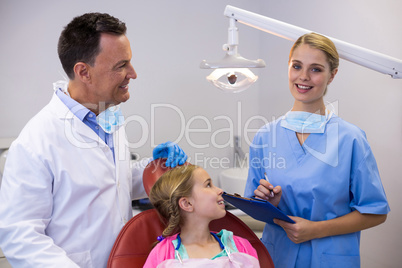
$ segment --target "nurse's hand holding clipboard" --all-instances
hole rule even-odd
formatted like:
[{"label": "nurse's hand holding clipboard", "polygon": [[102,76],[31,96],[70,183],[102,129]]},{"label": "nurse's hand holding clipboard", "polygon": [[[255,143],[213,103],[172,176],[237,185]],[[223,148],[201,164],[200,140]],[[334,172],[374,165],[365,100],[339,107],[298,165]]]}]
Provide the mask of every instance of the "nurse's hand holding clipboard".
[{"label": "nurse's hand holding clipboard", "polygon": [[289,239],[296,244],[305,242],[319,237],[317,230],[319,222],[310,221],[299,217],[287,216],[296,222],[294,224],[283,221],[278,219],[274,219],[274,223],[282,227],[285,231]]},{"label": "nurse's hand holding clipboard", "polygon": [[281,186],[277,186],[275,187],[270,183],[268,179],[265,174],[265,179],[261,179],[259,182],[260,184],[254,192],[255,197],[265,200],[269,201],[270,203],[276,207],[277,207],[281,198],[282,192]]},{"label": "nurse's hand holding clipboard", "polygon": [[[290,240],[296,243],[301,243],[313,239],[315,234],[313,225],[311,221],[298,217],[288,216],[297,223],[291,223],[277,219],[274,219],[274,223],[282,227],[285,231]],[[269,201],[273,205],[277,207],[281,198],[282,192],[281,186],[274,187],[269,181],[265,173],[265,179],[259,180],[260,184],[254,192],[255,196],[264,200]]]}]

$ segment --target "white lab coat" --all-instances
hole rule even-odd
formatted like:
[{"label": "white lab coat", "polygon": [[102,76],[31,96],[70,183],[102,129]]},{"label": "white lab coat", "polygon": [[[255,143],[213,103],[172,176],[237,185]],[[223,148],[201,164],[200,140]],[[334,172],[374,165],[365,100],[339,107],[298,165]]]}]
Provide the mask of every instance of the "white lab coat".
[{"label": "white lab coat", "polygon": [[147,197],[142,182],[142,171],[149,159],[145,159],[136,168],[130,169],[130,158],[123,126],[115,133],[113,139],[115,147],[115,163],[111,149],[99,138],[97,134],[71,113],[54,93],[52,100],[25,127],[9,149],[2,185],[0,189],[0,246],[13,267],[106,267],[107,260],[115,239],[123,226],[132,216],[131,199]]}]

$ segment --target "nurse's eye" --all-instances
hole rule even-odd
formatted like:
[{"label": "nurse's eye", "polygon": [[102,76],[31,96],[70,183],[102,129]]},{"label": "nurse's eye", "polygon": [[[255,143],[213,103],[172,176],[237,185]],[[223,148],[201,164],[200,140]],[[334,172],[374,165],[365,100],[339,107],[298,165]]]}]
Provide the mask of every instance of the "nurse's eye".
[{"label": "nurse's eye", "polygon": [[301,65],[297,64],[293,64],[292,67],[293,68],[297,70],[301,69]]},{"label": "nurse's eye", "polygon": [[311,71],[314,72],[320,72],[323,71],[319,68],[312,68]]}]

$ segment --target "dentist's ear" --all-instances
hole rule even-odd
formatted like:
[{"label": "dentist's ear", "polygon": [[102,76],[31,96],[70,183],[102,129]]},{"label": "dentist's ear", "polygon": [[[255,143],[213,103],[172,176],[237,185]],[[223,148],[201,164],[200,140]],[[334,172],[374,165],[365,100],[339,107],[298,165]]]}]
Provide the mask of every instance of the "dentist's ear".
[{"label": "dentist's ear", "polygon": [[74,65],[74,69],[75,77],[79,79],[80,80],[85,83],[86,82],[90,81],[90,78],[89,67],[86,63],[82,62],[79,62]]},{"label": "dentist's ear", "polygon": [[191,198],[185,197],[181,197],[183,198],[180,198],[178,203],[180,207],[183,211],[189,212],[193,212],[194,208],[194,207],[190,199]]}]

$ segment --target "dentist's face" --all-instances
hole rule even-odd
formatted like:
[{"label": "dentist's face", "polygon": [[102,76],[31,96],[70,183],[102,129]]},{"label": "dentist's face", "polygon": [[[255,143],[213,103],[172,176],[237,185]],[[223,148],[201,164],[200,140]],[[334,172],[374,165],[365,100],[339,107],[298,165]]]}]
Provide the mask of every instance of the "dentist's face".
[{"label": "dentist's face", "polygon": [[323,102],[323,97],[327,87],[332,81],[336,73],[336,70],[332,72],[326,56],[324,52],[318,49],[313,48],[306,44],[303,44],[294,50],[289,63],[288,75],[289,77],[289,86],[291,93],[295,99],[295,103],[302,105],[308,105],[320,108],[320,106]]},{"label": "dentist's face", "polygon": [[112,105],[117,105],[128,100],[130,96],[128,89],[130,79],[134,79],[138,76],[130,62],[131,60],[132,54],[129,41],[125,35],[101,34],[100,46],[101,48],[100,52],[96,58],[93,66],[89,66],[89,74],[91,78],[90,94],[92,95],[92,98],[97,105],[105,105],[106,108]]}]

